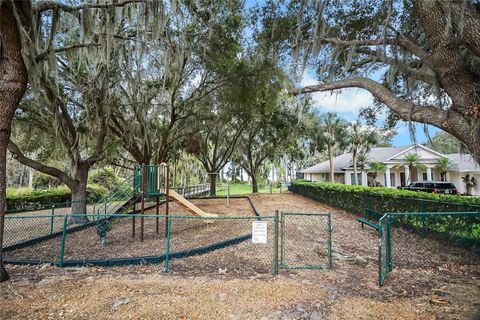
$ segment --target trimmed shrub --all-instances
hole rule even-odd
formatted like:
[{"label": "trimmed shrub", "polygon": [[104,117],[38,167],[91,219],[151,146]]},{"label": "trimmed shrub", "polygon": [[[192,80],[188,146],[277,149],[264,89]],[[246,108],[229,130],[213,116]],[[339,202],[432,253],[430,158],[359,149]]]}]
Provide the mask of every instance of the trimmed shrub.
[{"label": "trimmed shrub", "polygon": [[335,183],[321,182],[312,182],[304,180],[295,180],[290,187],[290,191],[298,193],[333,206],[354,212],[363,213],[365,207],[380,213],[395,212],[420,212],[475,211],[480,210],[480,198],[455,196],[454,195],[434,194],[382,187],[353,186]]},{"label": "trimmed shrub", "polygon": [[[10,211],[21,211],[32,210],[50,207],[54,204],[58,207],[70,207],[71,194],[70,189],[65,186],[46,189],[18,188],[7,188],[7,209]],[[98,201],[109,192],[104,186],[89,184],[87,187],[87,202],[92,203]]]},{"label": "trimmed shrub", "polygon": [[[289,190],[329,205],[362,215],[367,208],[382,214],[398,212],[404,213],[427,212],[480,212],[480,198],[466,197],[419,192],[381,187],[376,188],[361,186],[353,186],[334,183],[312,182],[301,180],[296,180],[290,185]],[[403,215],[394,217],[394,224],[425,236],[427,235],[449,240],[463,247],[468,247],[480,252],[480,215],[437,215],[431,216]]]}]

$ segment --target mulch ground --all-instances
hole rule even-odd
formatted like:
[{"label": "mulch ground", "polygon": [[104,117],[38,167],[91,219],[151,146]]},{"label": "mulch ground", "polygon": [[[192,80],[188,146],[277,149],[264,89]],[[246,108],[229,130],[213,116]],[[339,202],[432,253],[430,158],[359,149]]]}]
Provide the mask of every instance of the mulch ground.
[{"label": "mulch ground", "polygon": [[[393,253],[394,271],[388,274],[384,287],[378,288],[377,233],[371,229],[362,229],[353,214],[332,208],[301,196],[289,194],[262,194],[250,196],[263,215],[273,215],[275,210],[294,212],[328,212],[332,213],[333,245],[337,251],[347,254],[357,254],[369,260],[366,266],[335,260],[332,270],[280,270],[280,276],[272,276],[272,247],[268,245],[255,245],[248,241],[199,256],[170,261],[170,272],[166,275],[163,265],[149,265],[107,268],[90,267],[61,269],[47,266],[8,266],[13,280],[0,285],[1,293],[0,318],[64,319],[110,318],[115,319],[154,318],[177,319],[257,319],[264,317],[274,319],[480,319],[480,256],[437,240],[419,237],[404,230],[393,228]],[[128,254],[133,255],[162,254],[164,222],[159,225],[160,231],[157,236],[155,219],[145,219],[145,240],[141,244],[137,238],[131,239],[131,219],[116,223],[108,235],[106,247],[101,246],[96,231],[84,230],[67,238],[66,257],[78,259],[94,253],[98,257],[118,257]],[[324,219],[302,219],[287,221],[285,262],[290,265],[302,264],[321,265],[327,262],[319,253],[325,246],[326,225]],[[172,251],[185,250],[251,232],[251,220],[228,220],[207,224],[201,220],[172,223]],[[210,200],[195,200],[195,204],[207,212],[248,216],[253,214],[247,200],[235,199],[227,210],[224,199]],[[26,248],[9,254],[23,256],[54,256],[59,253],[48,248],[58,248],[58,244],[47,245],[46,241],[35,249]],[[269,222],[269,243],[272,238],[273,223]],[[171,204],[171,212],[182,210]]]}]

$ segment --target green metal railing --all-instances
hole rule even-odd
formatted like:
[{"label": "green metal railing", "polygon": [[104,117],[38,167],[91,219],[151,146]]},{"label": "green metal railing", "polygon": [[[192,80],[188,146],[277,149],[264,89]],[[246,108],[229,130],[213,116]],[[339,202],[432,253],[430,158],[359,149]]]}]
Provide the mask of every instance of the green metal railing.
[{"label": "green metal railing", "polygon": [[99,201],[94,205],[93,210],[94,215],[95,213],[94,219],[101,215],[111,215],[115,213],[128,201],[134,196],[133,189],[133,185],[138,176],[134,175],[126,179],[119,185],[106,195]]}]

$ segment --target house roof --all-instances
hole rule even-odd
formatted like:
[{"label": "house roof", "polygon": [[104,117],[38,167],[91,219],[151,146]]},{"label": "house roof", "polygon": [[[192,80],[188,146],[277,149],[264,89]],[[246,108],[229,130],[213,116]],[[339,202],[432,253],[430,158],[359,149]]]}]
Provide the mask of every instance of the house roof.
[{"label": "house roof", "polygon": [[470,154],[464,154],[456,153],[454,154],[446,154],[445,156],[447,157],[453,162],[457,165],[455,169],[457,169],[454,171],[465,172],[480,172],[480,166],[474,159]]},{"label": "house roof", "polygon": [[[471,155],[465,154],[448,154],[444,155],[436,151],[421,145],[412,145],[414,146],[394,147],[388,147],[372,148],[367,155],[369,161],[384,162],[391,164],[399,163],[407,153],[420,152],[423,160],[427,163],[433,164],[440,157],[448,157],[454,163],[451,167],[452,171],[468,172],[472,171],[476,172],[480,172],[480,165],[475,161]],[[346,153],[334,158],[334,172],[341,173],[347,168],[353,168],[352,153]],[[328,160],[300,171],[303,173],[329,173],[329,162]]]},{"label": "house roof", "polygon": [[[376,161],[381,162],[385,161],[395,155],[409,148],[409,146],[404,147],[392,147],[372,148],[367,155],[370,161]],[[353,159],[352,153],[346,153],[341,155],[334,158],[334,172],[343,172],[343,169],[350,167],[353,165],[352,157]],[[325,173],[329,172],[329,162],[328,160],[305,169],[300,172],[304,173]]]}]

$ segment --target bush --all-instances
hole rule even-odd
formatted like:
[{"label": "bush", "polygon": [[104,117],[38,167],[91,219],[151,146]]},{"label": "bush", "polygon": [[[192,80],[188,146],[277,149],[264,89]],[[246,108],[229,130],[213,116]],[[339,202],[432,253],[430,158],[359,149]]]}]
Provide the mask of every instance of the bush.
[{"label": "bush", "polygon": [[[70,206],[71,194],[70,189],[65,186],[46,189],[18,188],[7,188],[7,210],[31,210],[49,207],[55,203],[58,207],[63,206],[67,207]],[[87,187],[87,202],[92,203],[99,201],[104,196],[108,193],[108,190],[102,186],[94,184],[89,184]]]},{"label": "bush", "polygon": [[89,176],[88,180],[89,184],[95,184],[103,187],[110,190],[114,188],[119,185],[121,184],[120,178],[119,178],[111,167],[105,167],[101,169],[97,169],[90,173]]},{"label": "bush", "polygon": [[57,203],[64,203],[70,201],[70,190],[65,186],[46,189],[18,188],[19,189],[8,188],[7,195],[7,209],[12,210],[36,208],[40,206],[45,207]]},{"label": "bush", "polygon": [[[426,212],[480,212],[480,199],[449,195],[433,194],[381,187],[376,188],[360,186],[354,186],[332,183],[311,182],[303,180],[298,180],[293,182],[288,190],[322,202],[332,206],[353,212],[363,214],[365,209],[368,208],[381,214],[399,212],[405,213]],[[459,245],[480,251],[480,215],[412,215],[395,216],[393,222],[397,225],[418,233],[455,241]]]},{"label": "bush", "polygon": [[33,187],[37,189],[45,189],[49,188],[58,187],[62,185],[63,184],[58,178],[39,172],[35,172],[33,176]]},{"label": "bush", "polygon": [[466,211],[476,211],[480,210],[480,198],[463,197],[459,196],[439,194],[434,194],[382,187],[353,186],[335,183],[319,182],[312,182],[304,180],[295,180],[289,189],[293,192],[298,193],[336,207],[355,212],[362,213],[366,207],[381,213],[392,212],[427,212]]},{"label": "bush", "polygon": [[93,202],[97,202],[103,198],[104,196],[108,194],[109,190],[105,187],[101,185],[91,183],[93,184],[87,184],[87,201],[91,203]]}]

